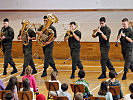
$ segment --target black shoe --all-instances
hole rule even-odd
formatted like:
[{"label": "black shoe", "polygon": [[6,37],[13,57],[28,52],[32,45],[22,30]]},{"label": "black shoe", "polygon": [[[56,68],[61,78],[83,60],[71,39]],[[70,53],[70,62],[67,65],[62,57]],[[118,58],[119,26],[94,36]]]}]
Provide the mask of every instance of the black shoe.
[{"label": "black shoe", "polygon": [[8,73],[5,71],[4,70],[3,75],[6,75]]},{"label": "black shoe", "polygon": [[99,79],[107,78],[106,77],[106,73],[102,73],[98,78]]},{"label": "black shoe", "polygon": [[75,77],[75,73],[72,72],[70,79],[74,79]]},{"label": "black shoe", "polygon": [[40,76],[43,77],[47,76],[47,72],[45,71],[42,72],[44,73]]},{"label": "black shoe", "polygon": [[116,77],[118,74],[119,73],[116,73]]},{"label": "black shoe", "polygon": [[20,76],[24,76],[25,74],[23,71],[20,75]]},{"label": "black shoe", "polygon": [[17,69],[12,69],[14,70],[10,73],[12,74],[17,73]]},{"label": "black shoe", "polygon": [[35,69],[33,69],[32,74],[36,74],[37,72],[37,70]]},{"label": "black shoe", "polygon": [[122,80],[126,80],[126,73],[124,72],[122,79]]}]

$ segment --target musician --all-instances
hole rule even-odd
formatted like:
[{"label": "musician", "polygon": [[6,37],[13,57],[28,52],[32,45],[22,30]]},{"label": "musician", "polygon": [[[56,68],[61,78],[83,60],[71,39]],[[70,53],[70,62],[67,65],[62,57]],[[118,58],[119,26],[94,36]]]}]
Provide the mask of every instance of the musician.
[{"label": "musician", "polygon": [[[36,34],[33,30],[29,28],[30,29],[26,29],[28,28],[28,25],[27,25],[24,30],[24,31],[29,30],[27,31],[28,37],[29,42],[28,45],[24,45],[24,43],[22,47],[23,49],[24,59],[23,70],[21,74],[19,75],[21,76],[25,75],[25,70],[28,65],[30,65],[33,70],[32,69],[32,74],[38,73],[37,72],[37,71],[35,67],[35,65],[33,61],[32,54],[32,40],[35,40],[36,38]],[[18,40],[22,40],[21,29],[18,36]],[[23,22],[22,20],[22,27],[24,23]]]},{"label": "musician", "polygon": [[71,36],[66,33],[65,38],[64,36],[64,41],[67,41],[68,40],[69,45],[71,53],[72,61],[72,73],[70,79],[71,79],[75,78],[75,74],[76,66],[78,66],[78,68],[82,70],[83,68],[82,64],[80,60],[80,50],[81,44],[80,46],[81,32],[80,31],[76,29],[77,24],[74,22],[70,22],[70,29],[73,30],[74,30],[74,32],[70,31],[72,32],[70,33],[74,35],[71,37],[69,37]]},{"label": "musician", "polygon": [[101,17],[99,21],[100,23],[100,28],[98,28],[96,35],[93,36],[95,37],[99,36],[100,48],[101,56],[100,61],[102,69],[102,74],[97,78],[100,79],[106,78],[106,66],[107,66],[109,70],[115,70],[110,60],[108,55],[110,47],[110,42],[109,41],[111,32],[110,28],[106,25],[106,21],[105,17]]},{"label": "musician", "polygon": [[[43,46],[44,60],[44,70],[41,76],[42,77],[48,76],[47,75],[47,69],[49,65],[53,68],[54,71],[58,72],[56,68],[55,63],[53,57],[53,51],[54,43],[53,43],[56,37],[57,37],[56,32],[56,30],[54,26],[52,25],[48,28],[51,29],[54,31],[54,36],[52,40],[48,42],[46,42],[43,44],[47,46]],[[45,16],[43,17],[44,23],[44,25],[43,25],[38,29],[37,33],[38,35],[42,35],[44,33],[40,30],[42,30],[43,26],[46,25],[47,21],[48,23],[48,19],[47,16]]]},{"label": "musician", "polygon": [[126,80],[126,75],[128,71],[128,68],[130,68],[133,73],[133,66],[132,62],[133,58],[132,60],[133,54],[132,55],[133,51],[133,43],[132,45],[133,39],[133,31],[129,26],[129,22],[127,18],[125,18],[122,20],[122,24],[123,28],[120,29],[118,33],[117,39],[121,38],[120,39],[121,45],[122,54],[125,61],[124,68],[124,73],[122,79],[122,80]]},{"label": "musician", "polygon": [[3,75],[6,75],[7,73],[6,68],[7,70],[8,64],[9,63],[13,68],[13,72],[12,70],[11,74],[17,73],[17,68],[16,70],[15,64],[13,60],[11,55],[12,49],[12,41],[14,38],[14,31],[9,25],[9,19],[5,18],[3,21],[4,28],[3,26],[1,30],[3,33],[4,31],[4,35],[1,37],[2,41],[2,45],[4,56],[4,70]]}]

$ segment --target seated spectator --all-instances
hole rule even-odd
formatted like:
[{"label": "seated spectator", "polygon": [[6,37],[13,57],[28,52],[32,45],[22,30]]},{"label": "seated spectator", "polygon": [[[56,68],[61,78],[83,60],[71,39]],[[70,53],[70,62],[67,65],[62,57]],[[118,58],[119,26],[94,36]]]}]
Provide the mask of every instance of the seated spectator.
[{"label": "seated spectator", "polygon": [[17,87],[17,78],[15,76],[11,76],[13,77],[10,77],[9,81],[5,89],[6,90],[11,90],[13,94],[14,98],[14,100],[18,100]]},{"label": "seated spectator", "polygon": [[54,71],[49,75],[51,76],[51,80],[48,81],[51,82],[58,82],[59,84],[59,90],[61,90],[61,84],[59,80],[57,80],[57,73],[58,72]]},{"label": "seated spectator", "polygon": [[129,88],[130,94],[125,95],[125,100],[133,100],[133,84],[132,82],[129,86]]},{"label": "seated spectator", "polygon": [[98,93],[98,97],[105,97],[106,99],[107,100],[113,100],[112,94],[109,92],[109,86],[108,82],[104,81],[101,83],[100,89]]},{"label": "seated spectator", "polygon": [[22,87],[21,91],[32,91],[33,93],[33,100],[34,100],[34,93],[33,88],[30,88],[30,80],[27,78],[26,77],[23,81],[23,89]]},{"label": "seated spectator", "polygon": [[120,96],[119,94],[117,98],[119,99],[122,99],[123,97],[123,93],[121,87],[121,85],[119,81],[115,79],[116,75],[116,72],[113,70],[112,69],[109,73],[110,80],[108,82],[110,87],[111,86],[120,86]]},{"label": "seated spectator", "polygon": [[46,100],[45,96],[43,94],[39,94],[38,96],[37,94],[36,100]]},{"label": "seated spectator", "polygon": [[[68,100],[72,100],[71,97],[71,95],[67,92],[68,88],[68,85],[65,83],[64,82],[61,86],[61,90],[57,91],[58,96],[64,96],[68,97]],[[55,92],[50,92],[51,95],[56,96],[57,96]]]},{"label": "seated spectator", "polygon": [[5,87],[3,82],[0,78],[0,90],[5,90]]},{"label": "seated spectator", "polygon": [[77,92],[75,95],[75,100],[83,100],[83,94],[81,92]]},{"label": "seated spectator", "polygon": [[23,76],[22,81],[22,83],[24,79],[27,78],[30,80],[30,88],[34,88],[32,89],[36,92],[39,92],[37,90],[35,77],[32,75],[31,76],[32,71],[31,67],[27,66],[29,67],[26,67],[25,72],[26,75]]},{"label": "seated spectator", "polygon": [[12,93],[10,92],[6,94],[5,97],[6,100],[14,100],[14,97]]},{"label": "seated spectator", "polygon": [[84,80],[85,75],[85,71],[83,70],[79,70],[78,75],[79,79],[77,80],[75,84],[79,84],[84,85],[85,89],[85,92],[83,94],[83,98],[87,98],[91,96],[93,96],[93,95],[89,90],[89,86],[88,82]]}]

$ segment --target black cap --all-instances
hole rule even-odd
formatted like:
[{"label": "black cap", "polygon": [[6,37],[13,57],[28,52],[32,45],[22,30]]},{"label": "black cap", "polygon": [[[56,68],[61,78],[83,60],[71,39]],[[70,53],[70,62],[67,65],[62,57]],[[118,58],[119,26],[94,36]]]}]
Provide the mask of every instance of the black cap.
[{"label": "black cap", "polygon": [[6,18],[2,21],[5,22],[9,22],[9,20],[10,19]]}]

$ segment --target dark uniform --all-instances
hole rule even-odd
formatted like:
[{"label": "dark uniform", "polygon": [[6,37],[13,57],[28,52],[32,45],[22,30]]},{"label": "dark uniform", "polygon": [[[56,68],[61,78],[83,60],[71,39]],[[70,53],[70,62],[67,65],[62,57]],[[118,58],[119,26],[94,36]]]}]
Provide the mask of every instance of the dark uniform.
[{"label": "dark uniform", "polygon": [[[36,68],[35,70],[35,65],[33,61],[32,54],[32,40],[29,40],[29,44],[28,45],[24,45],[23,43],[23,50],[24,58],[23,71],[21,76],[23,76],[26,68],[29,64],[33,69],[32,74],[37,73]],[[35,37],[36,37],[36,33],[31,29],[27,29],[29,30],[27,32],[30,38]],[[18,36],[18,37],[21,36],[21,29]]]},{"label": "dark uniform", "polygon": [[[73,37],[69,37],[68,41],[71,53],[72,61],[72,72],[75,72],[76,68],[77,65],[79,69],[83,69],[82,62],[81,64],[80,57],[80,50],[81,44],[80,46],[80,41],[77,41],[74,37],[73,35]],[[75,34],[81,39],[81,32],[78,30],[74,31]],[[69,36],[67,34],[66,33],[65,37]]]},{"label": "dark uniform", "polygon": [[[12,49],[12,41],[14,38],[14,33],[13,29],[9,26],[7,28],[3,27],[2,27],[1,31],[5,32],[4,33],[4,36],[7,38],[3,39],[2,44],[4,56],[4,70],[3,75],[6,75],[7,74],[6,70],[8,66],[8,62],[13,68],[13,69],[17,71],[16,66],[15,68],[15,64],[13,60],[11,55]],[[10,73],[13,74],[13,72]]]},{"label": "dark uniform", "polygon": [[123,98],[123,92],[122,91],[120,82],[117,80],[114,81],[116,82],[111,82],[111,80],[108,81],[110,87],[111,86],[120,86],[120,95],[117,95],[118,100],[119,99]]},{"label": "dark uniform", "polygon": [[105,36],[106,34],[107,40],[103,39],[102,35],[99,33],[96,34],[96,36],[99,36],[100,47],[101,57],[100,61],[102,68],[102,72],[104,72],[105,74],[106,70],[106,66],[107,66],[109,70],[114,70],[114,68],[110,60],[108,55],[110,47],[110,43],[109,40],[111,32],[110,28],[106,25],[104,26],[106,27],[101,27],[100,29],[103,33]]},{"label": "dark uniform", "polygon": [[[43,77],[48,74],[46,72],[46,71],[49,65],[53,68],[54,71],[58,71],[57,70],[55,66],[55,63],[53,57],[53,50],[54,44],[52,41],[51,43],[45,46],[43,46],[44,60],[44,69],[43,73],[44,73],[46,74],[41,76]],[[54,32],[54,37],[56,38],[57,37],[56,32],[56,31],[55,27],[51,25],[49,28],[50,30],[51,28]],[[39,31],[41,31],[42,27],[43,29],[43,24],[38,30]]]},{"label": "dark uniform", "polygon": [[[133,51],[133,43],[128,42],[126,38],[122,36],[121,37],[120,39],[121,43],[121,48],[123,57],[125,61],[124,68],[124,72],[127,73],[128,72],[128,68],[132,69],[130,70],[133,71],[133,62],[132,64],[133,58],[133,53],[132,55]],[[123,32],[122,33],[126,34],[124,35],[132,39],[133,41],[133,30],[130,28],[124,29],[122,28],[119,30],[118,37],[122,30]]]}]

